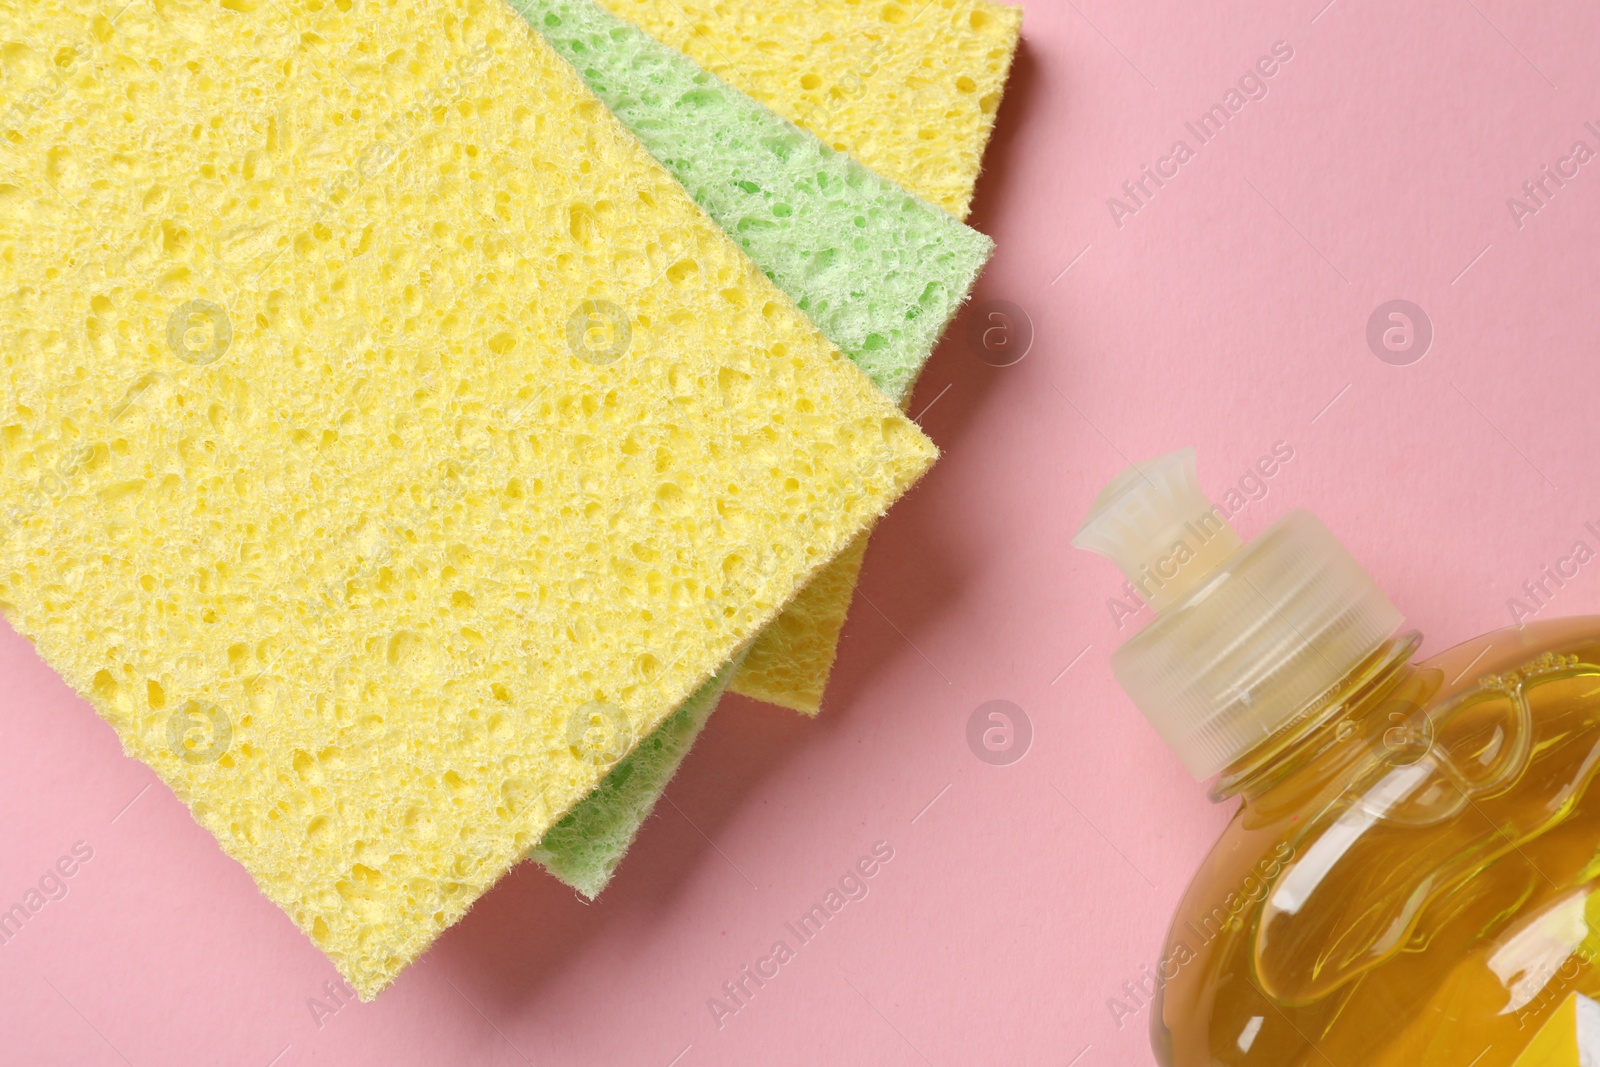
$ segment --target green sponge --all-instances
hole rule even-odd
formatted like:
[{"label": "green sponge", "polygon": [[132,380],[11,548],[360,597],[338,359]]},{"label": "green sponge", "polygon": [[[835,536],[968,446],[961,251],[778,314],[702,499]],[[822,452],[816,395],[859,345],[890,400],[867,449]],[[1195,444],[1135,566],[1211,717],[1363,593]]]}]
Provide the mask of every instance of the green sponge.
[{"label": "green sponge", "polygon": [[822,142],[592,0],[510,0],[654,156],[781,290],[893,400],[901,404],[994,248],[991,240]]},{"label": "green sponge", "polygon": [[[694,61],[588,0],[510,0],[625,124],[782,291],[893,400],[903,404],[926,361],[993,250],[992,240],[828,146],[698,66]],[[654,732],[528,854],[558,878],[591,898],[602,890],[722,695],[732,673],[726,668]]]},{"label": "green sponge", "polygon": [[603,889],[713,711],[744,658],[741,653],[677,709],[623,760],[613,767],[596,789],[557,823],[529,853],[528,858],[540,863],[560,880],[593,900]]}]

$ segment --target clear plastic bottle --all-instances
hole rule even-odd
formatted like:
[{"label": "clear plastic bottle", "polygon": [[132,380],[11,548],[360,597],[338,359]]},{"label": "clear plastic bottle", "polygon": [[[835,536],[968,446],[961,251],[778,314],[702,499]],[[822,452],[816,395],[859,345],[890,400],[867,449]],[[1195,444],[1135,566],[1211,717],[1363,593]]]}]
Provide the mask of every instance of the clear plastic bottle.
[{"label": "clear plastic bottle", "polygon": [[1213,800],[1241,799],[1237,813],[1191,884],[1169,931],[1151,1017],[1153,1048],[1164,1067],[1509,1067],[1568,995],[1600,993],[1600,811],[1600,791],[1589,788],[1600,766],[1600,617],[1565,619],[1497,631],[1422,661],[1412,658],[1421,637],[1400,630],[1401,615],[1318,519],[1296,510],[1245,545],[1198,489],[1192,449],[1126,471],[1102,493],[1073,544],[1112,557],[1146,597],[1157,617],[1112,658],[1119,680],[1199,781],[1214,778]]}]

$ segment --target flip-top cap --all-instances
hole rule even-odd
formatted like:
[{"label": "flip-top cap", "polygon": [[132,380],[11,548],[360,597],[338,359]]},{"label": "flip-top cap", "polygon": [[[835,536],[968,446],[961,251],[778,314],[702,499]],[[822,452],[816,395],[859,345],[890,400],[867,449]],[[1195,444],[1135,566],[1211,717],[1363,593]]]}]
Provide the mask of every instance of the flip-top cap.
[{"label": "flip-top cap", "polygon": [[1114,559],[1156,612],[1154,620],[1113,654],[1113,667],[1120,684],[1197,779],[1212,777],[1284,726],[1382,645],[1399,627],[1403,617],[1357,562],[1314,515],[1294,510],[1246,545],[1199,489],[1192,447],[1128,469],[1102,491],[1072,544]]}]

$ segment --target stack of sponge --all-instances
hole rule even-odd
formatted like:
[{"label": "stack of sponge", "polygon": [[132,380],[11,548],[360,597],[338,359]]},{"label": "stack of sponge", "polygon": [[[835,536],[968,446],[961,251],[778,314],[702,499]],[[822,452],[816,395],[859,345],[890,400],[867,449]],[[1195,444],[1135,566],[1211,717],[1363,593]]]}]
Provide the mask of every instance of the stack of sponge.
[{"label": "stack of sponge", "polygon": [[934,0],[921,12],[827,0],[728,0],[705,10],[654,0],[405,0],[380,5],[188,0],[122,7],[92,0],[0,0],[6,39],[0,97],[0,335],[0,611],[155,770],[366,998],[377,994],[524,855],[590,896],[599,893],[726,688],[816,713],[871,524],[928,468],[936,451],[900,407],[993,247],[961,222],[1017,37],[1017,12],[978,0]]},{"label": "stack of sponge", "polygon": [[[993,249],[989,239],[817,139],[591,0],[512,0],[516,7],[574,67],[592,89],[755,262],[890,399],[902,405],[928,357]],[[591,899],[601,891],[721,695],[708,690],[659,732],[642,754],[621,762],[603,788],[568,816],[531,855]],[[731,675],[739,692],[815,714],[866,544],[863,538],[823,569],[756,641],[751,652],[765,668]]]}]

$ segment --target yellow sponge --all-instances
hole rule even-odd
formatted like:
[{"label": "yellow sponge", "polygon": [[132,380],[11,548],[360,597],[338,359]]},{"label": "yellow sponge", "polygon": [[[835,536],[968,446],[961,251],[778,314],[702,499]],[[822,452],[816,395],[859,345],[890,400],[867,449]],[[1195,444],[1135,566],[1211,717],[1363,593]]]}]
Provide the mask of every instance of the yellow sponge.
[{"label": "yellow sponge", "polygon": [[694,58],[701,66],[910,191],[964,219],[1021,30],[1021,8],[977,0],[601,0],[611,10]]},{"label": "yellow sponge", "polygon": [[933,446],[769,283],[507,5],[479,0],[154,0],[1,0],[0,142],[0,609],[329,956],[364,997],[381,989],[768,620],[820,564],[845,547],[932,462]]}]

